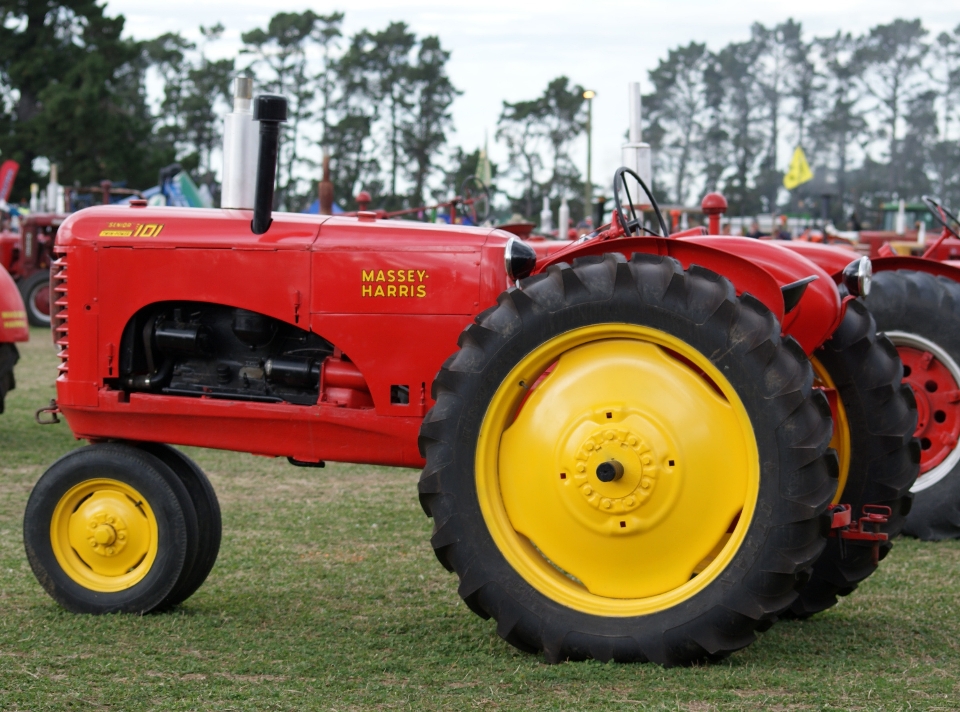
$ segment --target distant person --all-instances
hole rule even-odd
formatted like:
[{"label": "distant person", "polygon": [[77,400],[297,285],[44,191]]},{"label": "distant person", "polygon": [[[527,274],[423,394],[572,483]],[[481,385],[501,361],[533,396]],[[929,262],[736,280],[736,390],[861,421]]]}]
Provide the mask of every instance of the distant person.
[{"label": "distant person", "polygon": [[778,223],[772,237],[777,240],[792,240],[793,237],[788,227],[788,220],[786,215],[780,215],[778,219]]},{"label": "distant person", "polygon": [[746,233],[746,237],[758,239],[767,235],[761,231],[757,220],[753,220],[750,225],[750,230]]}]

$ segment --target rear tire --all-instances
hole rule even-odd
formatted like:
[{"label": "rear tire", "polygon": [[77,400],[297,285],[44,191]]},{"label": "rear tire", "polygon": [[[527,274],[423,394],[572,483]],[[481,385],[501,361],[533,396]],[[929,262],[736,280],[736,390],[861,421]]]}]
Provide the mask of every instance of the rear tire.
[{"label": "rear tire", "polygon": [[182,570],[191,567],[196,554],[197,520],[188,492],[170,468],[150,454],[122,444],[104,444],[84,447],[59,458],[40,479],[29,496],[24,519],[24,541],[28,560],[40,584],[61,606],[75,613],[100,614],[118,612],[144,614],[159,606],[176,584]]},{"label": "rear tire", "polygon": [[[833,501],[851,505],[854,523],[862,514],[862,506],[870,504],[888,505],[892,511],[889,523],[882,528],[892,539],[900,533],[912,500],[910,490],[919,470],[919,444],[913,437],[917,418],[915,401],[909,387],[902,383],[902,368],[894,346],[887,338],[876,334],[873,317],[859,300],[848,303],[843,322],[833,335],[814,355],[816,373],[820,365],[837,391],[845,416],[836,427],[842,427],[845,419],[850,440],[840,448],[841,468],[847,462],[846,473],[841,470],[842,489]],[[877,568],[873,560],[873,544],[831,538],[813,568],[813,575],[789,610],[796,617],[806,617],[835,605],[838,597],[848,595]],[[880,557],[886,556],[893,543],[881,543]]]},{"label": "rear tire", "polygon": [[16,387],[16,383],[13,370],[15,365],[19,359],[19,354],[15,345],[11,343],[0,344],[0,414],[4,413],[4,403],[6,394]]},{"label": "rear tire", "polygon": [[221,543],[222,531],[221,513],[215,491],[202,469],[188,456],[167,444],[157,443],[138,443],[138,448],[158,458],[175,473],[188,492],[195,510],[199,526],[196,556],[192,566],[184,568],[175,586],[156,610],[166,610],[174,607],[189,598],[204,582],[215,564]]},{"label": "rear tire", "polygon": [[[960,370],[960,356],[960,284],[947,278],[911,270],[882,271],[874,275],[871,291],[865,302],[874,317],[879,332],[889,332],[892,342],[901,350],[916,342],[930,342],[942,357],[933,359],[949,369]],[[905,534],[924,540],[939,540],[960,538],[960,442],[955,441],[952,450],[937,462],[929,462],[929,450],[922,450],[920,474],[912,488],[914,501],[903,528]],[[956,435],[938,427],[932,413],[926,413],[917,436],[928,440],[923,444],[936,446],[941,438]],[[946,425],[960,420],[960,404],[944,405]],[[922,380],[913,384],[915,393],[922,388]],[[918,402],[927,398],[921,391],[916,397]],[[916,374],[911,374],[906,381],[915,381]]]},{"label": "rear tire", "polygon": [[[505,293],[461,334],[459,351],[445,363],[432,386],[436,403],[423,422],[419,444],[426,461],[419,485],[421,505],[435,523],[431,543],[440,562],[460,577],[459,594],[474,613],[498,620],[497,634],[522,651],[542,651],[548,663],[572,659],[651,661],[669,666],[718,659],[749,644],[794,601],[798,585],[825,546],[819,521],[836,489],[836,458],[825,455],[831,434],[830,407],[821,392],[811,392],[812,373],[805,355],[793,339],[781,340],[779,324],[768,309],[747,294],[738,298],[729,280],[695,265],[685,272],[673,258],[635,254],[629,262],[617,253],[554,266]],[[723,478],[726,457],[735,463],[739,437],[722,439],[717,448],[698,453],[715,465],[671,472],[654,439],[640,431],[636,439],[650,442],[656,476],[638,510],[615,516],[601,535],[580,523],[593,515],[578,498],[591,483],[601,497],[604,478],[578,466],[556,475],[567,436],[566,421],[610,423],[608,433],[588,439],[584,452],[629,438],[628,419],[612,411],[642,412],[679,443],[678,457],[695,462],[687,436],[728,425],[705,408],[717,391],[730,408],[744,407],[744,436],[756,444],[747,469],[757,468],[756,488],[726,530],[708,556],[680,583],[644,592],[630,582],[647,572],[621,563],[625,545],[636,551],[677,516],[693,542],[710,525],[711,506],[691,529],[690,510],[653,504],[676,480],[689,482],[682,495]],[[593,355],[615,346],[633,333],[648,335],[643,349],[678,371],[678,381],[689,386],[649,402],[633,395],[657,387],[654,379],[604,381],[593,372],[608,366]],[[535,525],[542,525],[533,547],[516,515],[495,509],[532,501]],[[678,558],[699,558],[684,535],[654,577]],[[520,425],[544,436],[538,440],[522,440],[509,430]],[[631,515],[654,517],[644,526],[623,532]],[[538,487],[533,497],[511,499],[510,491]],[[582,569],[555,564],[568,554]],[[620,501],[597,500],[593,507],[621,507]],[[559,388],[572,399],[545,400]],[[517,478],[515,453],[526,458]],[[564,405],[595,401],[593,409]],[[674,405],[679,409],[679,422],[669,422]],[[736,485],[724,482],[718,500]],[[596,593],[603,586],[628,593]],[[635,362],[625,357],[619,362],[629,369]],[[547,552],[558,535],[563,544]],[[570,370],[579,361],[586,371]]]},{"label": "rear tire", "polygon": [[51,293],[49,289],[49,271],[45,270],[35,273],[26,278],[19,283],[19,288],[25,305],[28,321],[31,326],[49,328],[51,321]]}]

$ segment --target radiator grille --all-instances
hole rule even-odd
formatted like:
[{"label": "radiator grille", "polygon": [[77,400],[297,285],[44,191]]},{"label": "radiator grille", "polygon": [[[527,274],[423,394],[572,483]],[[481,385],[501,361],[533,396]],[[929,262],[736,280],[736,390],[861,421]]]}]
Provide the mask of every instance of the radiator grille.
[{"label": "radiator grille", "polygon": [[53,338],[58,350],[58,357],[62,360],[57,370],[62,374],[66,374],[68,370],[69,345],[68,326],[68,284],[67,254],[64,250],[55,249],[56,259],[51,266],[50,275],[50,287],[52,299],[51,310],[51,325]]}]

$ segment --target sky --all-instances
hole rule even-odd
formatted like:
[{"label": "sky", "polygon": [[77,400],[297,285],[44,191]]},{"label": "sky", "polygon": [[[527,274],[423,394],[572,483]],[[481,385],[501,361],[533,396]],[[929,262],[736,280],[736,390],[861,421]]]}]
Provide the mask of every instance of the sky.
[{"label": "sky", "polygon": [[[593,180],[601,186],[609,182],[618,164],[627,124],[627,82],[640,80],[644,94],[651,90],[647,74],[673,48],[697,40],[716,50],[730,42],[747,39],[752,22],[774,25],[789,18],[802,22],[807,37],[835,33],[839,28],[856,34],[897,18],[920,18],[933,36],[960,25],[960,3],[955,0],[792,0],[739,0],[725,3],[714,0],[678,0],[655,2],[648,0],[610,0],[534,2],[519,0],[485,0],[481,2],[410,0],[400,3],[377,0],[352,0],[348,3],[313,0],[167,0],[158,3],[141,0],[108,0],[107,13],[125,15],[127,35],[144,40],[171,31],[199,40],[199,25],[225,24],[225,36],[210,53],[215,57],[236,55],[241,46],[240,34],[256,27],[265,27],[273,14],[283,11],[345,12],[344,31],[347,36],[361,29],[378,30],[391,21],[404,20],[418,36],[435,34],[452,54],[447,68],[454,85],[464,93],[452,105],[456,131],[449,139],[469,152],[482,145],[489,135],[491,159],[503,163],[507,153],[493,141],[502,102],[532,99],[541,93],[549,81],[561,75],[596,92],[593,107]],[[585,172],[586,146],[582,140],[574,149],[574,159]],[[783,170],[790,157],[782,156]]]}]

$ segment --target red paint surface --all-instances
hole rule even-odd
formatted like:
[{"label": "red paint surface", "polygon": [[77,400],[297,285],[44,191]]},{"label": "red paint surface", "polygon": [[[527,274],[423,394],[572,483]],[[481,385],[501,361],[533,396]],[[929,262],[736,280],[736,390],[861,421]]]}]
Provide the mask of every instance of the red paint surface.
[{"label": "red paint surface", "polygon": [[[55,337],[63,350],[57,400],[76,436],[89,439],[116,438],[221,448],[308,461],[329,460],[417,467],[423,465],[415,444],[421,420],[433,403],[429,388],[442,363],[456,350],[459,333],[507,287],[502,254],[509,235],[499,230],[341,217],[276,214],[267,234],[251,235],[249,211],[102,206],[75,213],[59,228],[59,263],[53,268]],[[204,301],[252,310],[315,332],[339,348],[360,373],[335,376],[368,389],[370,399],[320,401],[315,407],[140,393],[128,397],[107,385],[117,374],[117,356],[123,329],[138,309],[165,300]],[[633,238],[572,244],[544,242],[544,262],[612,250],[672,255],[686,266],[697,263],[730,277],[739,292],[749,292],[766,304],[779,319],[784,315],[780,286],[813,273],[820,268],[797,255],[751,240],[700,237],[691,239]],[[808,351],[819,345],[839,320],[842,305],[825,271],[788,318],[789,330]],[[390,390],[395,384],[409,387],[409,404],[390,403]]]}]

